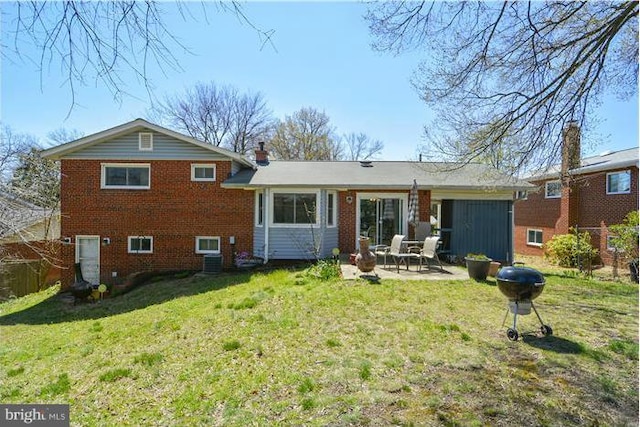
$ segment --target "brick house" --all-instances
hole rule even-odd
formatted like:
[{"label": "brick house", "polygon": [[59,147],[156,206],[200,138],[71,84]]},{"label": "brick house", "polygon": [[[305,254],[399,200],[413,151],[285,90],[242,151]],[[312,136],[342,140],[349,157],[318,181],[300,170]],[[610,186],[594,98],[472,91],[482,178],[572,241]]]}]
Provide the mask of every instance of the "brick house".
[{"label": "brick house", "polygon": [[543,256],[543,245],[557,234],[568,234],[571,227],[584,231],[589,231],[592,238],[592,245],[599,250],[603,264],[610,265],[612,252],[608,244],[608,226],[621,223],[628,212],[638,209],[638,147],[614,152],[606,152],[596,156],[580,158],[580,131],[576,124],[570,123],[564,130],[563,141],[562,164],[546,173],[526,178],[530,182],[536,186],[536,191],[528,192],[526,199],[514,202],[515,218],[515,249],[518,254]]},{"label": "brick house", "polygon": [[61,162],[61,233],[63,241],[62,257],[68,269],[63,273],[63,284],[68,285],[74,281],[73,264],[80,263],[84,279],[94,282],[117,283],[132,272],[152,270],[201,270],[205,254],[221,256],[224,268],[233,266],[234,254],[245,251],[265,260],[311,259],[329,256],[334,248],[348,254],[356,249],[359,235],[367,234],[373,243],[388,243],[393,234],[413,234],[407,220],[409,192],[414,179],[419,183],[419,221],[428,221],[439,230],[445,252],[461,257],[468,252],[483,252],[497,259],[510,260],[513,253],[512,209],[514,193],[533,188],[530,184],[503,175],[486,165],[409,162],[314,162],[270,161],[263,146],[256,150],[255,161],[143,120],[137,120],[46,150],[44,156]]}]

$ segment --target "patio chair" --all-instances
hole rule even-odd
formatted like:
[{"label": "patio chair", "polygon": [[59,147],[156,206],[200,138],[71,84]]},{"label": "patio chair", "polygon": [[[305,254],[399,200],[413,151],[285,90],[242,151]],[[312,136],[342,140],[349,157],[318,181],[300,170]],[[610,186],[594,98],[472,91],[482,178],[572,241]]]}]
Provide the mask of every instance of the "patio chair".
[{"label": "patio chair", "polygon": [[422,241],[426,238],[430,236],[431,236],[431,226],[430,222],[422,221],[418,221],[415,227],[415,240],[418,241]]},{"label": "patio chair", "polygon": [[389,250],[388,255],[393,258],[396,266],[397,271],[399,274],[399,267],[401,263],[405,264],[407,271],[409,268],[410,260],[415,259],[419,260],[420,258],[419,254],[403,251],[403,241],[405,237],[404,235],[395,235],[392,240]]},{"label": "patio chair", "polygon": [[426,259],[428,268],[430,271],[430,260],[435,260],[439,264],[440,270],[444,272],[444,270],[440,260],[437,254],[437,249],[439,241],[439,236],[431,236],[426,238],[425,238],[423,246],[421,250],[418,255],[420,260],[420,271],[422,268],[422,260]]},{"label": "patio chair", "polygon": [[390,246],[386,245],[376,245],[371,248],[376,256],[376,260],[379,256],[383,257],[384,268],[386,269],[387,265],[387,257],[389,254],[390,250]]}]

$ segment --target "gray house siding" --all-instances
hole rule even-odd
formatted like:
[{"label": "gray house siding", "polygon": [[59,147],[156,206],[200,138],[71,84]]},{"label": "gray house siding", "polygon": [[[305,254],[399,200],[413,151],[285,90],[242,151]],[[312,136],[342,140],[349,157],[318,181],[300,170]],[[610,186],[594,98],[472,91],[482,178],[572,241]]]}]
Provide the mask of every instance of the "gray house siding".
[{"label": "gray house siding", "polygon": [[218,160],[225,161],[230,161],[229,157],[205,149],[192,144],[188,144],[184,142],[160,133],[153,132],[153,151],[142,151],[138,149],[138,140],[139,130],[125,135],[87,147],[73,153],[67,158],[82,159],[101,159],[124,160],[201,160],[213,161]]},{"label": "gray house siding", "polygon": [[[266,224],[254,227],[254,255],[270,259],[301,259],[314,260],[318,258],[325,258],[331,256],[333,248],[338,246],[339,223],[332,227],[327,227],[326,216],[327,191],[322,190],[320,194],[319,202],[320,216],[320,223],[314,227],[295,227],[277,226]],[[266,203],[265,207],[268,211],[268,219],[272,213],[271,207],[268,205],[270,198],[265,196]],[[268,234],[268,245],[265,240]],[[268,254],[264,252],[268,246]],[[337,204],[337,197],[333,200]]]},{"label": "gray house siding", "polygon": [[513,256],[512,221],[512,201],[457,200],[453,200],[452,208],[451,252],[462,259],[467,253],[483,253],[496,260],[505,261],[511,261]]}]

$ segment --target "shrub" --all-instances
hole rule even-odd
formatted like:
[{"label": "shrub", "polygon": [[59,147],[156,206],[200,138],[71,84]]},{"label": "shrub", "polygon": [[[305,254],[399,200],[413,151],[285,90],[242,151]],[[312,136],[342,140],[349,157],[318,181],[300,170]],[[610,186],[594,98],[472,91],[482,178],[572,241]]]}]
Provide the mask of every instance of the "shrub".
[{"label": "shrub", "polygon": [[622,256],[628,260],[638,259],[639,221],[639,211],[630,211],[625,217],[622,224],[611,225],[609,229],[612,234],[611,241],[611,245],[617,249],[622,255]]},{"label": "shrub", "polygon": [[318,278],[322,280],[329,280],[341,277],[341,270],[340,265],[338,261],[330,258],[330,259],[319,260],[316,264],[309,268],[308,273],[311,276]]},{"label": "shrub", "polygon": [[598,250],[591,246],[591,238],[589,233],[585,231],[582,233],[577,233],[573,232],[569,234],[556,235],[544,245],[544,254],[546,259],[562,267],[576,268],[591,262],[598,256]]}]

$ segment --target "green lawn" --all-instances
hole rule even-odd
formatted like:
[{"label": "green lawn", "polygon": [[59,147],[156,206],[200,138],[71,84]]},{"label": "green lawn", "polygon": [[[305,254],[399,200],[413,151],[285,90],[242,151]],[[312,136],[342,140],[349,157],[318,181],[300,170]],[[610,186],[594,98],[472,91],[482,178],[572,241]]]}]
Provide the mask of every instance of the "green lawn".
[{"label": "green lawn", "polygon": [[299,272],[277,271],[271,273],[168,280],[147,284],[127,294],[94,304],[70,305],[56,296],[54,289],[0,305],[0,403],[70,403],[72,425],[206,425],[337,425],[638,425],[638,285],[546,275],[547,285],[536,305],[544,321],[554,328],[554,336],[540,337],[535,315],[519,317],[518,328],[525,335],[519,342],[508,342],[502,322],[507,303],[493,282],[414,282],[318,281]]}]

